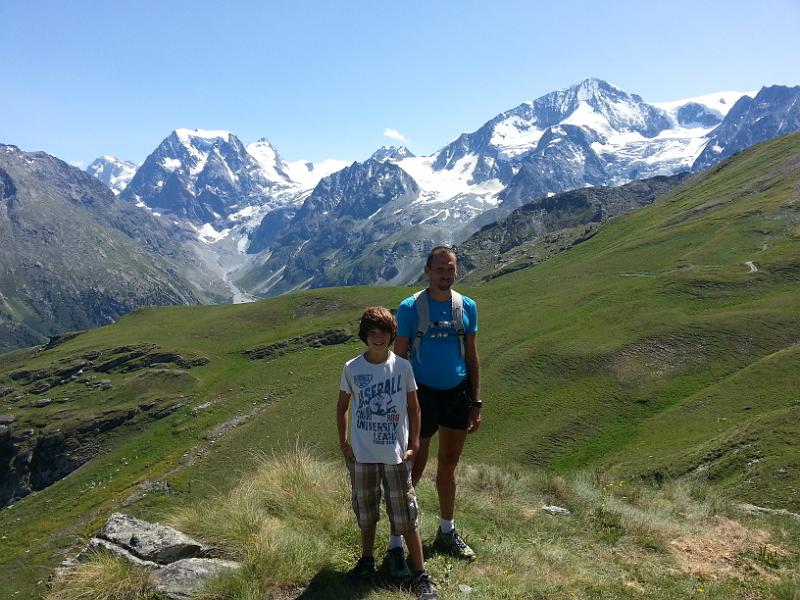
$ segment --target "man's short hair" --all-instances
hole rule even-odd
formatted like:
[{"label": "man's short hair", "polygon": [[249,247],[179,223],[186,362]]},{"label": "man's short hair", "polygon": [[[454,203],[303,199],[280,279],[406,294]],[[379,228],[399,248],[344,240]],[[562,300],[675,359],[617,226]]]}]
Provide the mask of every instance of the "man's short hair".
[{"label": "man's short hair", "polygon": [[456,258],[455,252],[452,248],[448,246],[440,245],[432,248],[427,257],[426,264],[426,268],[430,268],[434,259],[436,256],[446,254]]},{"label": "man's short hair", "polygon": [[360,320],[359,331],[359,338],[365,343],[367,343],[367,335],[370,330],[377,329],[389,333],[391,337],[390,343],[393,342],[397,334],[397,323],[393,314],[387,309],[381,306],[374,306],[366,309],[362,315]]}]

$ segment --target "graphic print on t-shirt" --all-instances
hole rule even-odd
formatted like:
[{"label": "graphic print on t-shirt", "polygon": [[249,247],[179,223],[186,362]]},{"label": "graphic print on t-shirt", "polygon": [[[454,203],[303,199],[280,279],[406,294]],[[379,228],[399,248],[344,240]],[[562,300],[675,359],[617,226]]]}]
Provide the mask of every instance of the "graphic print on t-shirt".
[{"label": "graphic print on t-shirt", "polygon": [[456,322],[448,320],[449,321],[430,321],[427,329],[428,336],[432,339],[441,339],[448,338],[451,336],[457,336],[458,331],[456,326]]},{"label": "graphic print on t-shirt", "polygon": [[356,400],[356,428],[372,435],[372,443],[380,445],[393,445],[396,441],[396,432],[400,419],[396,402],[404,398],[402,382],[402,375],[397,375],[380,382],[372,383],[372,375],[356,375],[354,379],[359,390]]}]

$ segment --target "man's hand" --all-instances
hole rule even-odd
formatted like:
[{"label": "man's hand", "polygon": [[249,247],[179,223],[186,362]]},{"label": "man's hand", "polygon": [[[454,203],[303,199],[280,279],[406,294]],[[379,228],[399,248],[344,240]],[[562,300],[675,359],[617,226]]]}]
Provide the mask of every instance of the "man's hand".
[{"label": "man's hand", "polygon": [[343,455],[347,460],[355,462],[355,456],[352,448],[350,444],[346,441],[340,444],[340,449]]},{"label": "man's hand", "polygon": [[470,433],[477,431],[480,426],[481,420],[481,409],[473,406],[470,410],[469,422],[468,425],[467,432]]}]

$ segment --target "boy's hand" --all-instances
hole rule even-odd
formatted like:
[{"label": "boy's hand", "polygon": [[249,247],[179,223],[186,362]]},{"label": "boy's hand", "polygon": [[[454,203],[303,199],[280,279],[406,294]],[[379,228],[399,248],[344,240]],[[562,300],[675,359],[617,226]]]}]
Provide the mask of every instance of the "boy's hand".
[{"label": "boy's hand", "polygon": [[340,449],[343,455],[347,460],[352,461],[356,461],[355,456],[351,446],[347,441],[340,444]]},{"label": "boy's hand", "polygon": [[408,448],[404,455],[404,460],[409,461],[413,461],[414,458],[419,448],[419,443],[409,442]]}]

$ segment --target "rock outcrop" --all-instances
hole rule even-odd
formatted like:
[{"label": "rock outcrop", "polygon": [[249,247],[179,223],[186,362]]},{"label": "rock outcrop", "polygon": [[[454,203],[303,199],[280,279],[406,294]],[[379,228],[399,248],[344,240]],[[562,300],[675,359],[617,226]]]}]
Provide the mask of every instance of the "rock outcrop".
[{"label": "rock outcrop", "polygon": [[217,553],[216,549],[206,545],[171,527],[138,519],[124,514],[114,513],[95,537],[91,538],[77,556],[64,562],[56,577],[68,577],[71,569],[90,559],[99,552],[108,552],[140,568],[151,570],[149,581],[154,590],[173,600],[187,600],[210,580],[223,574],[240,568],[240,563],[215,557]]},{"label": "rock outcrop", "polygon": [[[96,410],[79,420],[63,420],[52,426],[39,428],[14,414],[0,415],[0,508],[35,491],[43,489],[68,475],[107,447],[108,439],[124,431],[164,418],[185,405],[180,399],[168,398],[143,401],[135,405],[111,407]],[[71,402],[84,392],[75,390],[74,384],[85,386],[87,393],[108,391],[114,387],[112,380],[103,378],[112,374],[141,372],[140,376],[184,376],[187,370],[209,363],[207,357],[196,355],[184,355],[164,350],[154,343],[95,350],[64,358],[45,367],[36,369],[18,369],[8,373],[8,382],[14,386],[0,387],[1,402],[10,408],[34,408],[43,410],[52,405]],[[48,393],[48,398],[27,398]],[[72,385],[71,391],[64,393],[67,385]]]},{"label": "rock outcrop", "polygon": [[213,549],[199,542],[171,527],[145,521],[126,515],[117,513],[112,515],[100,531],[99,538],[106,540],[123,548],[142,560],[162,564],[169,564],[185,558],[206,557],[213,553]]},{"label": "rock outcrop", "polygon": [[231,561],[216,559],[191,558],[181,560],[154,571],[150,577],[154,588],[169,598],[176,600],[185,600],[190,598],[208,581],[230,571],[240,568],[238,563]]}]

